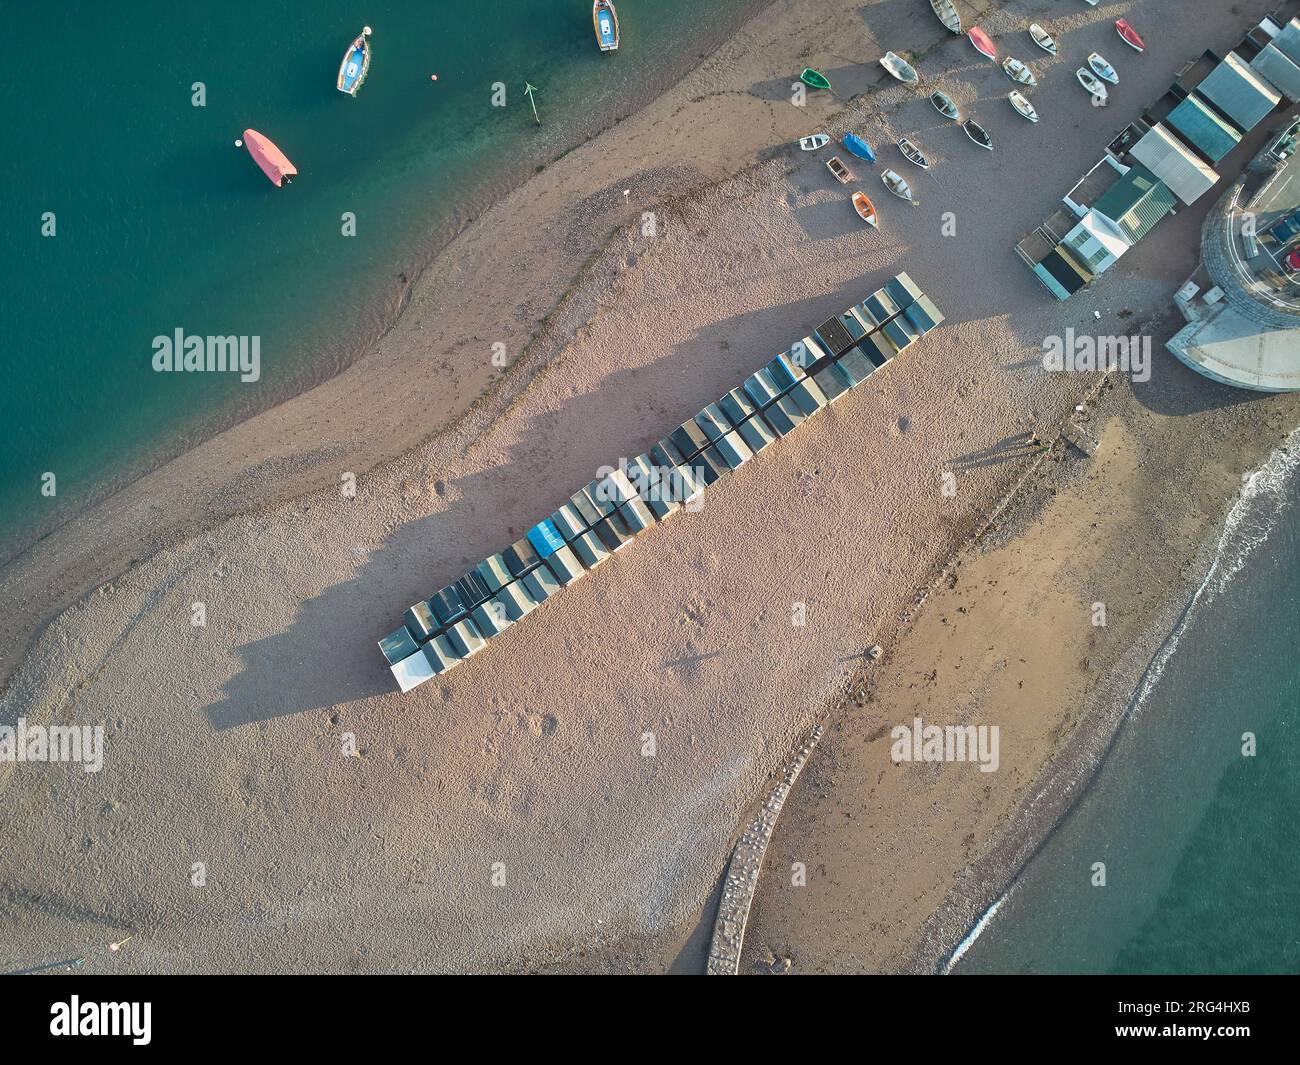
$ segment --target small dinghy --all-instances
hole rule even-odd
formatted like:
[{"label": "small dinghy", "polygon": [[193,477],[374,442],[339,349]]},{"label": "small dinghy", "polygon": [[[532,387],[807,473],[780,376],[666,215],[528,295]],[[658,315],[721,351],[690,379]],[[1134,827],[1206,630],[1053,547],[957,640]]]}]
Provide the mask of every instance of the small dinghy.
[{"label": "small dinghy", "polygon": [[940,113],[950,120],[959,121],[960,115],[957,105],[948,95],[940,91],[936,91],[930,94],[930,102]]},{"label": "small dinghy", "polygon": [[914,206],[918,206],[920,202],[913,198],[911,189],[905,179],[892,170],[886,170],[882,175],[882,181],[890,192],[899,197],[907,200]]},{"label": "small dinghy", "polygon": [[919,76],[916,70],[909,63],[892,51],[888,51],[880,60],[881,65],[893,76],[908,85],[915,85],[919,80]]},{"label": "small dinghy", "polygon": [[830,171],[841,184],[846,184],[854,180],[854,175],[837,156],[832,156],[825,162]]},{"label": "small dinghy", "polygon": [[1039,116],[1035,109],[1025,96],[1016,90],[1009,93],[1008,98],[1015,110],[1026,119],[1036,124],[1039,120]]},{"label": "small dinghy", "polygon": [[928,170],[930,166],[929,161],[920,148],[906,138],[899,138],[897,144],[904,157],[920,168]]},{"label": "small dinghy", "polygon": [[830,138],[827,134],[820,133],[808,136],[799,139],[799,147],[805,151],[812,151],[817,150],[829,143]]},{"label": "small dinghy", "polygon": [[616,51],[619,46],[619,27],[617,15],[614,5],[610,0],[594,0],[593,7],[593,25],[601,52],[609,52]]},{"label": "small dinghy", "polygon": [[1088,57],[1089,66],[1097,76],[1112,84],[1118,84],[1118,74],[1110,64],[1098,52],[1093,52]]},{"label": "small dinghy", "polygon": [[1076,72],[1076,76],[1082,86],[1103,106],[1108,102],[1108,93],[1104,84],[1085,68],[1079,68]]},{"label": "small dinghy", "polygon": [[976,50],[987,57],[996,60],[997,56],[997,50],[992,40],[986,32],[976,25],[970,29],[967,35]]},{"label": "small dinghy", "polygon": [[843,139],[844,147],[853,155],[870,163],[874,163],[876,159],[876,154],[867,141],[856,134],[848,132]]},{"label": "small dinghy", "polygon": [[369,40],[372,30],[367,25],[352,42],[345,53],[340,66],[337,79],[337,87],[340,92],[355,97],[367,75],[371,59],[371,51]]},{"label": "small dinghy", "polygon": [[1010,79],[1018,83],[1030,87],[1038,85],[1036,78],[1026,64],[1014,57],[1007,57],[1002,64],[1004,72]]},{"label": "small dinghy", "polygon": [[827,77],[819,71],[813,68],[805,68],[800,75],[800,80],[812,88],[829,90],[831,85]]},{"label": "small dinghy", "polygon": [[962,31],[962,26],[960,16],[951,0],[930,0],[930,4],[936,16],[951,33],[959,35]]},{"label": "small dinghy", "polygon": [[875,229],[878,225],[877,211],[868,197],[862,191],[856,191],[852,197],[852,203],[857,213],[862,220]]},{"label": "small dinghy", "polygon": [[1139,53],[1144,52],[1145,44],[1142,38],[1130,23],[1125,19],[1121,18],[1116,21],[1115,25],[1120,38]]},{"label": "small dinghy", "polygon": [[1049,33],[1040,25],[1036,23],[1030,23],[1029,34],[1037,46],[1050,54],[1054,55],[1058,54],[1058,46]]},{"label": "small dinghy", "polygon": [[963,124],[963,128],[970,139],[979,146],[987,150],[993,150],[993,145],[991,137],[987,130],[973,120],[968,120]]},{"label": "small dinghy", "polygon": [[250,128],[243,131],[243,138],[235,142],[236,146],[244,146],[257,164],[273,184],[280,187],[298,174],[296,167],[270,139]]}]

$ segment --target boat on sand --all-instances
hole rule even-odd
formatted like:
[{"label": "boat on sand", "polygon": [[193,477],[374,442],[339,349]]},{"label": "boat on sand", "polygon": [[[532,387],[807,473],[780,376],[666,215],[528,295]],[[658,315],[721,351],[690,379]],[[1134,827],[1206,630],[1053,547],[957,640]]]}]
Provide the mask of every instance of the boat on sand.
[{"label": "boat on sand", "polygon": [[243,141],[237,141],[236,145],[246,147],[250,155],[275,186],[280,187],[298,174],[297,168],[271,140],[252,128],[243,130]]},{"label": "boat on sand", "polygon": [[854,180],[854,175],[847,167],[838,156],[832,156],[826,162],[827,167],[841,184],[846,184]]},{"label": "boat on sand", "polygon": [[1123,41],[1139,53],[1145,51],[1145,42],[1132,25],[1126,19],[1120,18],[1115,23],[1118,34]]},{"label": "boat on sand", "polygon": [[1089,66],[1097,76],[1112,84],[1118,84],[1118,74],[1105,58],[1096,52],[1092,52],[1088,57]]},{"label": "boat on sand", "polygon": [[868,197],[861,191],[853,192],[852,203],[857,213],[862,220],[874,228],[878,226],[878,221],[876,209]]},{"label": "boat on sand", "polygon": [[344,55],[338,72],[337,83],[337,90],[355,98],[368,73],[372,55],[369,39],[372,32],[370,27],[366,26],[358,36],[352,41]]},{"label": "boat on sand", "polygon": [[1013,57],[1007,57],[1002,64],[1004,72],[1011,80],[1026,86],[1033,87],[1037,85],[1036,78],[1026,64]]},{"label": "boat on sand", "polygon": [[962,126],[969,138],[980,147],[989,150],[993,149],[992,139],[986,129],[972,119],[968,119]]},{"label": "boat on sand", "polygon": [[829,79],[819,71],[813,68],[805,68],[800,75],[800,80],[812,88],[829,90],[831,86]]},{"label": "boat on sand", "polygon": [[1014,109],[1025,118],[1036,124],[1039,120],[1039,116],[1036,110],[1025,96],[1018,91],[1009,92],[1008,98]]},{"label": "boat on sand", "polygon": [[997,56],[997,49],[989,35],[981,27],[976,26],[971,28],[967,35],[975,49],[987,57],[996,60]]},{"label": "boat on sand", "polygon": [[908,85],[918,84],[919,76],[916,70],[906,60],[889,50],[880,60],[881,65],[893,76]]},{"label": "boat on sand", "polygon": [[1105,106],[1108,100],[1108,93],[1105,85],[1088,70],[1081,67],[1076,72],[1076,77],[1080,83],[1093,97],[1101,106]]},{"label": "boat on sand", "polygon": [[910,202],[914,206],[918,206],[920,202],[913,198],[911,189],[905,179],[892,170],[886,170],[882,175],[882,181],[891,193]]},{"label": "boat on sand", "polygon": [[818,133],[801,138],[799,142],[799,147],[805,151],[813,151],[825,146],[830,140],[829,135],[822,133]]},{"label": "boat on sand", "polygon": [[1029,34],[1037,46],[1050,54],[1054,55],[1058,54],[1058,46],[1049,33],[1040,25],[1036,23],[1030,23]]},{"label": "boat on sand", "polygon": [[904,157],[917,166],[923,169],[930,169],[930,164],[927,158],[918,146],[906,138],[899,138],[897,144]]},{"label": "boat on sand", "polygon": [[960,16],[951,0],[930,0],[930,6],[943,25],[953,34],[959,34],[963,31]]},{"label": "boat on sand", "polygon": [[930,100],[935,109],[947,118],[954,121],[960,120],[960,113],[956,104],[947,94],[936,90],[930,94]]},{"label": "boat on sand", "polygon": [[870,163],[875,163],[876,155],[869,143],[855,133],[847,133],[843,139],[844,147],[852,154]]}]

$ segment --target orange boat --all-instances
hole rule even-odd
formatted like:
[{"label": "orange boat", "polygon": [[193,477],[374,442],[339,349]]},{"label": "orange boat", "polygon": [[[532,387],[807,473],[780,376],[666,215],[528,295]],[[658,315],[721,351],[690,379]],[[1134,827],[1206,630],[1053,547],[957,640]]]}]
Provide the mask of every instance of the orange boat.
[{"label": "orange boat", "polygon": [[268,138],[253,129],[246,129],[243,134],[243,143],[254,160],[275,186],[280,187],[290,178],[298,174],[298,170],[277,146]]},{"label": "orange boat", "polygon": [[877,213],[875,207],[865,193],[858,191],[853,194],[852,199],[854,208],[863,221],[874,228],[878,226]]}]

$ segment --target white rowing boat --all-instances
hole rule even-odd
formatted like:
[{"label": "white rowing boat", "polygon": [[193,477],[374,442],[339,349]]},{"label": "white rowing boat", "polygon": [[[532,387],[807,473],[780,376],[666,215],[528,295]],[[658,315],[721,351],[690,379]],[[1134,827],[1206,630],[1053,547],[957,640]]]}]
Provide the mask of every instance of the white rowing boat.
[{"label": "white rowing boat", "polygon": [[1039,120],[1039,116],[1035,109],[1025,96],[1018,91],[1009,92],[1008,98],[1014,109],[1025,118],[1036,124]]},{"label": "white rowing boat", "polygon": [[1037,46],[1050,54],[1054,55],[1058,54],[1058,46],[1049,33],[1040,25],[1036,23],[1030,23],[1029,34]]}]

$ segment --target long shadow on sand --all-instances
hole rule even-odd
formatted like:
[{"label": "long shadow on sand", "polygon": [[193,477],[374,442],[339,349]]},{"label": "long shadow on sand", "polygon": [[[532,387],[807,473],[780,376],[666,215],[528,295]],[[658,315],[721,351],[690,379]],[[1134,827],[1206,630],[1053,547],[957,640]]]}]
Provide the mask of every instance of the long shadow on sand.
[{"label": "long shadow on sand", "polygon": [[[599,468],[639,454],[838,309],[862,298],[867,281],[847,285],[836,295],[749,312],[701,330],[652,365],[610,371],[594,391],[572,396],[557,409],[529,416],[504,461],[471,474],[440,481],[436,471],[428,475],[429,484],[448,501],[442,509],[401,525],[364,561],[352,577],[301,603],[288,630],[237,647],[245,667],[223,687],[225,698],[206,709],[214,729],[225,729],[397,692],[375,641],[399,626],[404,608],[456,579],[483,558],[508,546],[595,476]],[[479,666],[468,662],[441,684],[432,681],[405,698],[448,698],[450,686]],[[546,638],[545,620],[526,619],[536,641]],[[361,479],[355,505],[364,505],[368,483]],[[695,662],[665,662],[665,668],[690,669]],[[705,651],[701,660],[724,652]]]}]

